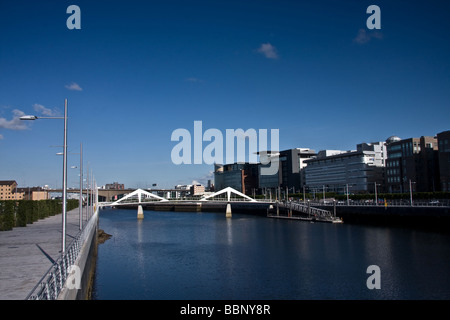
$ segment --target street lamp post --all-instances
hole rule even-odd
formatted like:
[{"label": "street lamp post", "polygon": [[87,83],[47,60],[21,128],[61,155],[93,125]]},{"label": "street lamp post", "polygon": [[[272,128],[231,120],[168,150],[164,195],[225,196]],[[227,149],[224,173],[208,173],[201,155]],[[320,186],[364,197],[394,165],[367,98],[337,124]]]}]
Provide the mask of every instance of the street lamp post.
[{"label": "street lamp post", "polygon": [[303,201],[304,205],[306,201],[305,189],[305,185],[303,185]]},{"label": "street lamp post", "polygon": [[410,196],[410,205],[413,206],[413,201],[412,188],[412,184],[417,182],[412,182],[410,178],[409,182]]},{"label": "street lamp post", "polygon": [[66,231],[67,197],[67,112],[68,106],[67,99],[65,99],[64,112],[64,117],[40,117],[32,115],[27,115],[20,117],[20,120],[26,120],[49,119],[64,119],[64,127],[63,158],[63,186],[62,221],[62,237],[61,250],[61,254],[65,254],[66,240]]},{"label": "street lamp post", "polygon": [[82,230],[82,212],[83,208],[82,207],[83,201],[82,197],[83,193],[83,164],[82,147],[82,143],[80,143],[80,184],[79,204],[79,220],[80,230]]},{"label": "street lamp post", "polygon": [[378,184],[375,182],[374,181],[375,195],[375,205],[378,205],[377,189],[377,186],[380,186],[380,184]]},{"label": "street lamp post", "polygon": [[347,201],[347,205],[349,205],[349,195],[348,184],[346,184],[346,189],[347,193],[346,191]]},{"label": "street lamp post", "polygon": [[[82,147],[82,143],[80,143],[80,165],[79,167],[80,171],[79,175],[80,179],[79,184],[79,229],[81,232],[83,226],[82,219],[83,214],[82,213],[82,206],[83,202],[82,198],[83,186],[83,164]],[[74,166],[70,168],[72,168],[74,169],[78,167]],[[64,153],[58,153],[58,155],[62,155]],[[79,153],[75,153],[73,154],[77,154]]]}]

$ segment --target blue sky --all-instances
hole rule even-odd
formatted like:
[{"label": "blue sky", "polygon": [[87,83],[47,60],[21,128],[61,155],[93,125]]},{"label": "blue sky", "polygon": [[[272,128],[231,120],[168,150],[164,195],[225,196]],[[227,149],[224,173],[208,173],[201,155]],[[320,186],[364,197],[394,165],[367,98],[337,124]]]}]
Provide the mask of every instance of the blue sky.
[{"label": "blue sky", "polygon": [[[174,165],[171,159],[171,150],[178,143],[171,140],[172,131],[183,127],[193,134],[194,120],[202,121],[203,129],[216,128],[225,133],[225,129],[280,129],[280,149],[300,147],[349,150],[362,142],[383,141],[392,134],[407,138],[434,134],[450,129],[450,26],[448,1],[215,1],[55,1],[1,0],[0,8],[0,179],[14,179],[22,186],[61,186],[62,158],[56,155],[61,149],[63,122],[59,120],[17,121],[20,114],[63,115],[64,98],[69,104],[69,166],[79,165],[79,144],[83,143],[85,166],[89,165],[100,185],[117,181],[129,187],[149,187],[153,183],[165,187],[205,180],[214,168],[210,165]],[[366,26],[367,6],[377,4],[381,10],[381,30],[369,30]],[[81,30],[69,30],[66,25],[68,5],[77,4],[81,10]],[[69,172],[69,187],[78,187],[77,169]]]}]

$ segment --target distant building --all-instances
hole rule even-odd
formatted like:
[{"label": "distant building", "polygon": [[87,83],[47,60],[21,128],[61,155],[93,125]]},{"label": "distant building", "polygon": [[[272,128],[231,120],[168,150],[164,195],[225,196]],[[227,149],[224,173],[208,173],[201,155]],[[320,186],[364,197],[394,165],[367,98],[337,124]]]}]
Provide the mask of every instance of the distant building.
[{"label": "distant building", "polygon": [[247,195],[252,195],[258,188],[258,168],[259,164],[249,163],[236,163],[223,165],[216,164],[214,174],[214,189],[217,191],[221,190],[227,187],[230,187]]},{"label": "distant building", "polygon": [[17,193],[16,195],[17,183],[15,180],[0,180],[0,200],[10,200],[19,199]]},{"label": "distant building", "polygon": [[22,188],[17,188],[17,192],[20,199],[29,200],[45,200],[49,199],[49,190],[45,188],[39,187],[26,187]]},{"label": "distant building", "polygon": [[205,191],[209,192],[213,192],[214,190],[214,182],[213,184],[209,178],[207,181],[207,186],[205,190]]},{"label": "distant building", "polygon": [[199,184],[195,184],[190,187],[190,192],[191,196],[200,195],[198,194],[203,194],[205,192],[205,188],[204,186]]},{"label": "distant building", "polygon": [[374,143],[362,143],[357,145],[357,150],[350,151],[332,150],[323,150],[318,153],[316,157],[305,161],[307,165],[305,169],[305,184],[309,191],[313,190],[331,192],[346,193],[348,187],[348,191],[354,193],[363,193],[374,192],[377,186],[377,191],[381,191],[384,180],[383,172],[387,155],[385,142],[376,142]]},{"label": "distant building", "polygon": [[114,182],[110,184],[106,184],[105,187],[105,189],[122,190],[126,189],[124,188],[124,184],[119,184],[118,182]]},{"label": "distant building", "polygon": [[392,137],[387,140],[387,146],[388,158],[386,162],[386,191],[392,193],[405,193],[410,191],[410,186],[413,191],[423,192],[436,191],[440,189],[440,185],[438,157],[438,143],[436,137],[423,136],[418,138],[401,139],[397,137]]},{"label": "distant building", "polygon": [[176,189],[174,197],[177,198],[186,197],[190,192],[190,190],[192,185],[178,185],[173,188]]},{"label": "distant building", "polygon": [[437,134],[438,148],[439,169],[440,183],[441,187],[441,191],[450,191],[450,129],[449,131],[445,131]]}]

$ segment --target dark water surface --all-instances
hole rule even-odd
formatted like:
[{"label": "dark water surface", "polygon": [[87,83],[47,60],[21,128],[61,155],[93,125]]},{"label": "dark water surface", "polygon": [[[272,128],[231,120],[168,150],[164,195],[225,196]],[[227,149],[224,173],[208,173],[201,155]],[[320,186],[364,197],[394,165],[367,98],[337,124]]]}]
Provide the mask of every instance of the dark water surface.
[{"label": "dark water surface", "polygon": [[[112,235],[111,239],[99,245],[93,299],[199,300],[224,299],[228,300],[263,299],[279,300],[306,299],[450,299],[450,234],[445,234],[398,228],[343,224],[314,223],[273,219],[247,215],[234,214],[231,219],[225,218],[225,214],[213,213],[164,212],[146,211],[144,220],[137,220],[135,210],[100,210],[100,228]],[[380,289],[368,289],[366,282],[371,275],[366,272],[369,265],[377,265],[380,269]]]}]

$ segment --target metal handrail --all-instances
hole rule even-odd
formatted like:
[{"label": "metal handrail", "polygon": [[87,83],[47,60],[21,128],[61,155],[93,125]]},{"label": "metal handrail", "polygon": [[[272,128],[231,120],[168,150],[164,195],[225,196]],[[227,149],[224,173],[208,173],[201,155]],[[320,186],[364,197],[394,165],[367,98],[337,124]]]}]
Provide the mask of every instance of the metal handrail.
[{"label": "metal handrail", "polygon": [[98,217],[98,210],[97,210],[85,226],[76,236],[67,249],[64,255],[60,256],[44,275],[27,296],[25,300],[56,300],[59,294],[62,290],[67,279],[69,267],[74,264],[77,260],[82,247],[93,227],[95,228]]}]

